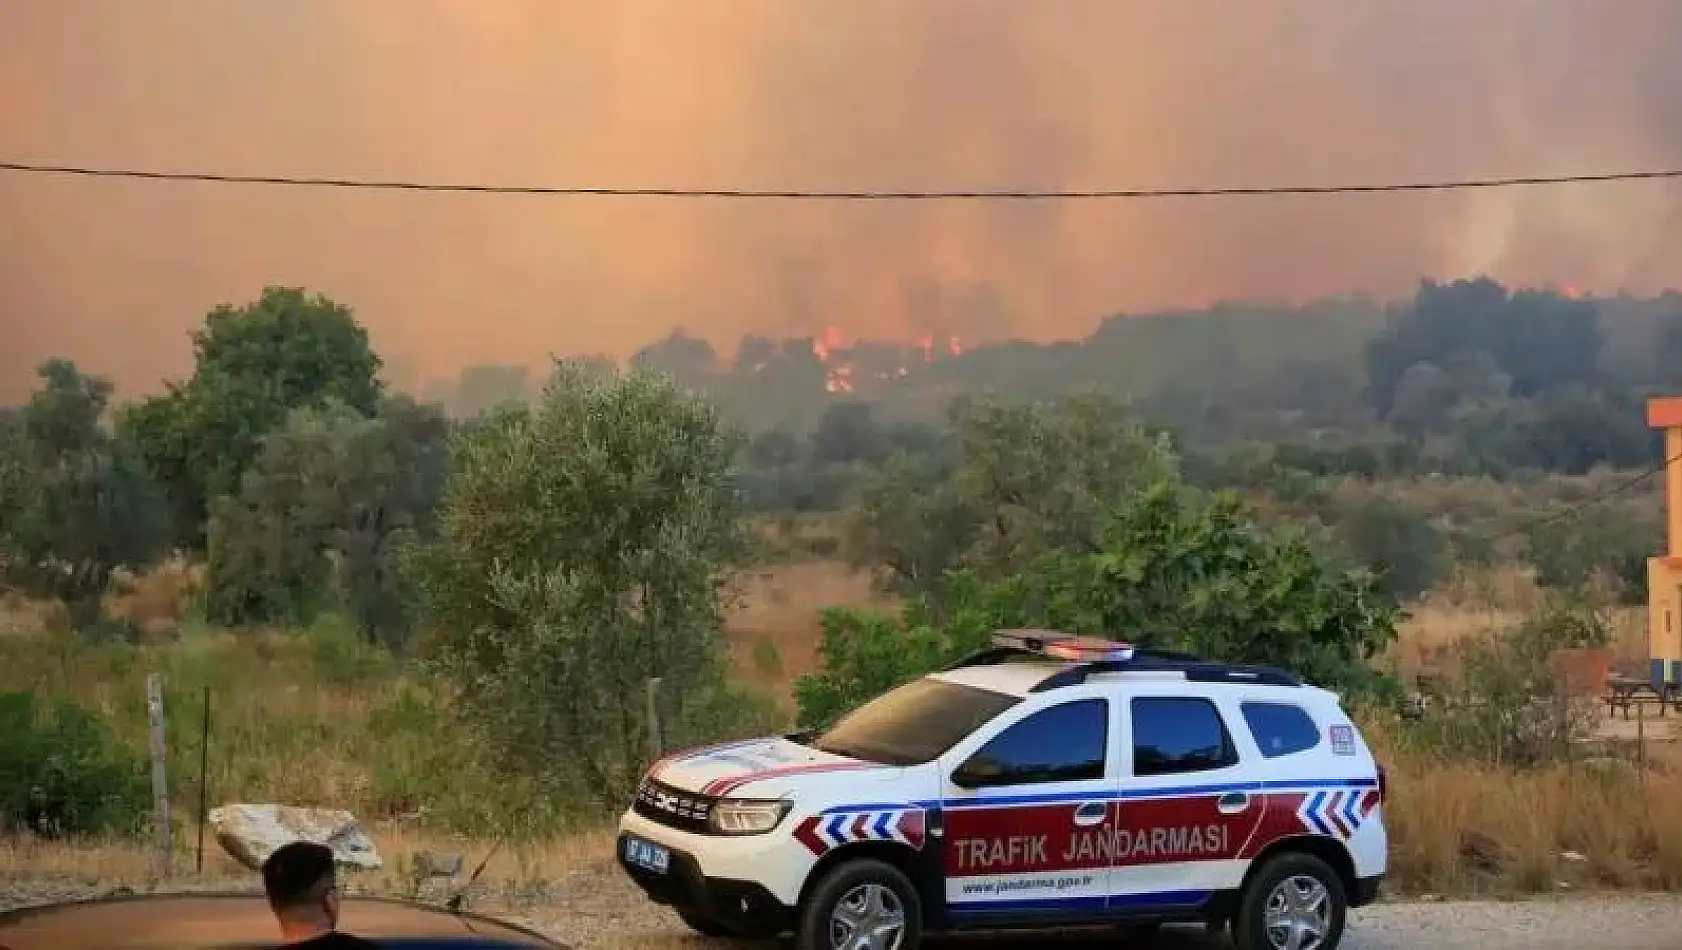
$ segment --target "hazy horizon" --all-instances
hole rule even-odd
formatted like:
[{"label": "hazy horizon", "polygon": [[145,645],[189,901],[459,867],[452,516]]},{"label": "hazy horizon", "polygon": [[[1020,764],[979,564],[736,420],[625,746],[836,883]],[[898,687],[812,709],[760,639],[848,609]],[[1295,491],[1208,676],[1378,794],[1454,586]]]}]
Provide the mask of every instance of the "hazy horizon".
[{"label": "hazy horizon", "polygon": [[[1682,5],[1665,0],[1486,0],[1475,5],[1285,0],[1241,6],[1215,0],[853,0],[734,0],[704,5],[682,0],[374,0],[233,4],[204,0],[11,0],[0,37],[0,156],[8,160],[177,170],[563,185],[851,189],[1226,187],[1598,172],[1682,166]],[[1485,273],[1510,283],[1651,294],[1682,283],[1682,187],[1656,182],[1455,193],[1036,204],[832,204],[434,195],[70,179],[0,173],[0,403],[22,396],[40,358],[67,355],[132,395],[191,369],[186,335],[216,303],[253,300],[265,284],[304,285],[353,306],[398,374],[432,380],[474,363],[538,363],[548,352],[626,354],[678,325],[727,345],[744,334],[807,335],[835,325],[846,335],[912,341],[929,332],[1038,339],[1084,336],[1108,313],[1205,306],[1217,300],[1406,294],[1417,279]]]}]

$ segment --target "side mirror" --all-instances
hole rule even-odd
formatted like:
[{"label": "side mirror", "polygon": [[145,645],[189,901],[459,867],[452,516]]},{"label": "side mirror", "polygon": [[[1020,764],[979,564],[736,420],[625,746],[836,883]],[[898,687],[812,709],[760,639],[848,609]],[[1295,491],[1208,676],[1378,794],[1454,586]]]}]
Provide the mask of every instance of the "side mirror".
[{"label": "side mirror", "polygon": [[973,789],[1002,784],[1006,778],[1006,772],[1002,764],[988,756],[978,754],[963,763],[953,772],[951,779],[954,784],[962,788]]}]

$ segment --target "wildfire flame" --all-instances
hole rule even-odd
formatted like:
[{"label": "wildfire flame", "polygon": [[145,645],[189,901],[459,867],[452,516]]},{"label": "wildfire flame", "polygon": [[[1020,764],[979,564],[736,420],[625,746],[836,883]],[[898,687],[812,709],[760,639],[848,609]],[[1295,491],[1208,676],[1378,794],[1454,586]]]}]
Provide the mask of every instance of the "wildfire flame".
[{"label": "wildfire flame", "polygon": [[[824,387],[827,392],[838,394],[853,393],[856,387],[856,370],[851,351],[845,348],[845,336],[838,326],[828,326],[810,342],[812,353],[825,368],[826,372]],[[913,347],[920,352],[922,365],[932,364],[940,355],[957,356],[965,352],[961,341],[955,337],[938,337],[926,333]],[[883,379],[904,378],[910,374],[911,367],[903,364],[881,375]]]}]

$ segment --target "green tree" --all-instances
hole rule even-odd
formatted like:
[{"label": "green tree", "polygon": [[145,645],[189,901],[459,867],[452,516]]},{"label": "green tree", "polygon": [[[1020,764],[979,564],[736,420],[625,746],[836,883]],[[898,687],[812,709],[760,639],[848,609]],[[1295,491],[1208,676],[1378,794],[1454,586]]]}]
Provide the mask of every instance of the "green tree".
[{"label": "green tree", "polygon": [[850,464],[879,461],[886,445],[886,434],[874,414],[874,406],[870,403],[851,400],[842,400],[830,405],[819,419],[811,438],[811,455],[815,461],[828,464]]},{"label": "green tree", "polygon": [[1401,613],[1366,570],[1340,571],[1320,557],[1304,532],[1259,527],[1235,495],[1219,495],[1207,501],[1168,479],[1120,502],[1102,519],[1094,549],[1060,549],[1041,554],[1029,568],[994,579],[963,571],[953,579],[951,601],[937,626],[925,600],[898,621],[858,614],[831,615],[826,624],[819,671],[796,686],[803,723],[821,722],[887,688],[982,645],[995,628],[1044,627],[1112,638],[1142,646],[1186,651],[1214,659],[1283,666],[1317,683],[1346,690],[1370,689],[1380,684],[1369,660],[1394,639]]},{"label": "green tree", "polygon": [[1559,388],[1593,383],[1600,377],[1600,355],[1605,343],[1597,305],[1548,291],[1523,290],[1514,292],[1486,277],[1444,283],[1423,282],[1410,305],[1393,311],[1384,329],[1370,342],[1366,353],[1371,397],[1375,406],[1386,415],[1394,411],[1405,375],[1417,364],[1425,361],[1444,368],[1456,363],[1490,361],[1518,397],[1528,397]]},{"label": "green tree", "polygon": [[1630,606],[1646,601],[1646,559],[1663,549],[1663,524],[1657,517],[1645,517],[1629,506],[1601,505],[1591,512],[1566,516],[1568,511],[1535,520],[1528,528],[1528,559],[1535,569],[1537,584],[1564,594],[1570,602],[1594,604],[1610,600]]},{"label": "green tree", "polygon": [[81,374],[70,361],[50,360],[38,369],[43,386],[23,408],[0,420],[0,568],[0,581],[31,595],[64,601],[76,629],[92,630],[102,618],[101,601],[114,568],[145,566],[167,550],[168,535],[157,489],[131,448],[108,432],[102,423],[112,390],[106,379]]},{"label": "green tree", "polygon": [[232,625],[309,622],[323,606],[337,606],[352,616],[365,635],[397,649],[405,644],[411,621],[397,566],[400,549],[431,534],[447,462],[448,423],[440,410],[401,396],[385,399],[378,414],[371,418],[341,404],[294,410],[283,427],[267,436],[261,451],[243,477],[240,493],[216,501],[210,528],[206,608],[212,621]]},{"label": "green tree", "polygon": [[624,801],[640,773],[647,734],[639,699],[647,677],[663,677],[681,721],[717,696],[722,681],[721,616],[728,569],[747,542],[728,484],[738,440],[721,422],[715,409],[662,376],[639,370],[621,378],[562,363],[535,407],[504,407],[458,438],[441,508],[438,538],[416,550],[410,567],[433,632],[430,660],[458,689],[461,708],[480,725],[508,760],[562,791],[605,806]]},{"label": "green tree", "polygon": [[255,302],[241,307],[219,306],[207,316],[204,326],[192,334],[196,371],[186,382],[170,384],[165,394],[142,401],[124,414],[121,426],[143,452],[152,473],[168,488],[181,542],[197,546],[204,543],[207,517],[213,500],[237,492],[245,470],[260,451],[263,437],[284,423],[291,410],[337,402],[367,416],[376,412],[382,389],[378,378],[381,362],[350,310],[320,295],[293,288],[268,287]]},{"label": "green tree", "polygon": [[1178,462],[1165,436],[1148,429],[1116,402],[1097,393],[1080,393],[1057,403],[1011,404],[993,400],[970,401],[953,410],[957,458],[954,464],[894,464],[866,486],[849,528],[854,556],[862,564],[887,565],[889,586],[905,592],[929,592],[952,567],[967,566],[988,577],[1019,571],[1047,550],[1095,550],[1103,512],[1141,487],[1177,473]]},{"label": "green tree", "polygon": [[1360,564],[1371,570],[1385,588],[1398,599],[1414,598],[1433,587],[1448,567],[1448,543],[1444,532],[1423,512],[1411,505],[1383,495],[1374,495],[1345,505],[1335,514],[1334,531],[1345,550]]}]

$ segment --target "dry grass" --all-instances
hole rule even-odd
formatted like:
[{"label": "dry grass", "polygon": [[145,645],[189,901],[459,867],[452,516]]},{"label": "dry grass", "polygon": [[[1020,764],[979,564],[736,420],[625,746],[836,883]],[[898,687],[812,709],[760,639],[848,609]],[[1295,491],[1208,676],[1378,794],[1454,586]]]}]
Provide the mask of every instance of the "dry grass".
[{"label": "dry grass", "polygon": [[[1384,662],[1406,680],[1423,671],[1440,671],[1454,665],[1456,648],[1468,639],[1482,637],[1511,626],[1544,607],[1547,599],[1527,570],[1505,567],[1492,570],[1462,572],[1419,604],[1412,605]],[[1604,612],[1612,633],[1611,649],[1616,667],[1632,674],[1645,676],[1647,652],[1645,608],[1619,608]]]},{"label": "dry grass", "polygon": [[[232,636],[181,625],[179,606],[192,590],[188,571],[171,581],[142,579],[122,602],[135,618],[180,628],[178,643],[153,649],[73,646],[63,637],[19,636],[0,639],[0,689],[32,689],[72,697],[107,716],[128,743],[144,747],[143,674],[159,670],[180,696],[172,717],[172,761],[196,762],[198,711],[191,699],[204,682],[222,684],[215,703],[212,765],[213,803],[243,799],[346,806],[367,820],[390,865],[383,880],[402,886],[408,856],[421,849],[458,852],[473,866],[493,846],[489,836],[457,838],[389,819],[426,805],[455,826],[471,829],[510,793],[481,768],[447,711],[398,668],[355,653],[333,631]],[[1524,773],[1483,765],[1449,762],[1403,747],[1392,724],[1378,722],[1368,730],[1391,774],[1392,872],[1397,888],[1418,893],[1513,892],[1553,889],[1562,880],[1578,887],[1682,887],[1682,812],[1668,806],[1682,795],[1682,774],[1665,765],[1682,757],[1665,723],[1649,723],[1655,767],[1643,776],[1617,763]],[[785,695],[792,680],[816,666],[817,608],[835,604],[892,607],[871,591],[868,578],[830,560],[774,565],[746,576],[728,627],[735,667],[744,680]],[[1512,622],[1539,601],[1533,585],[1520,571],[1463,577],[1415,608],[1390,659],[1404,672],[1440,662],[1451,645]],[[115,881],[144,880],[150,872],[145,850],[133,843],[30,844],[0,844],[0,871],[47,871]],[[534,833],[493,857],[486,879],[552,881],[577,871],[608,867],[612,850],[604,831],[587,829],[575,835]],[[1640,611],[1615,616],[1621,655],[1645,656]],[[207,848],[207,873],[244,874],[213,845]],[[190,778],[177,781],[186,815],[196,789]],[[27,626],[31,608],[14,604],[4,615]]]},{"label": "dry grass", "polygon": [[872,591],[869,575],[835,561],[808,561],[767,567],[744,574],[740,582],[740,600],[726,621],[733,671],[741,680],[777,697],[786,698],[795,679],[816,669],[818,663],[819,611],[826,606],[866,606],[891,609],[894,603]]},{"label": "dry grass", "polygon": [[[404,831],[376,825],[368,830],[386,864],[380,871],[357,875],[359,885],[384,892],[401,891],[409,882],[413,856],[421,852],[461,854],[467,874],[486,860],[484,880],[554,881],[573,873],[604,870],[613,861],[613,831],[606,829],[537,840],[511,840],[499,846],[496,841]],[[155,878],[154,851],[143,841],[42,842],[31,840],[0,840],[0,875],[23,872],[68,876],[104,882],[139,882]],[[188,826],[179,837],[174,866],[177,876],[220,880],[252,876],[251,872],[228,856],[206,830],[203,875],[193,874],[197,826]]]},{"label": "dry grass", "polygon": [[1390,774],[1390,801],[1386,816],[1391,842],[1391,879],[1398,891],[1416,893],[1530,893],[1572,887],[1672,889],[1682,885],[1682,812],[1673,807],[1682,792],[1682,777],[1666,764],[1681,750],[1667,730],[1653,729],[1649,761],[1659,763],[1643,774],[1628,763],[1600,760],[1528,772],[1446,760],[1402,750],[1382,725],[1365,730]]},{"label": "dry grass", "polygon": [[173,559],[138,576],[121,573],[115,579],[116,592],[106,599],[106,610],[112,617],[129,621],[139,630],[146,642],[164,642],[178,634],[191,604],[201,589],[204,573],[202,565],[189,564],[179,559]]}]

